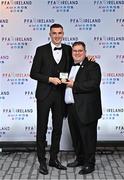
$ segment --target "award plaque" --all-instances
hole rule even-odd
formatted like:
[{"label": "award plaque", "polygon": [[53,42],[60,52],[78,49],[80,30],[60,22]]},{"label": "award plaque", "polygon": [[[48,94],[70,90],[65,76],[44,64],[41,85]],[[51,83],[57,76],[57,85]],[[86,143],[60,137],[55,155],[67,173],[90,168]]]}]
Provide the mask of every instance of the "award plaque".
[{"label": "award plaque", "polygon": [[66,82],[68,79],[68,73],[60,72],[59,78],[61,79],[62,83]]}]

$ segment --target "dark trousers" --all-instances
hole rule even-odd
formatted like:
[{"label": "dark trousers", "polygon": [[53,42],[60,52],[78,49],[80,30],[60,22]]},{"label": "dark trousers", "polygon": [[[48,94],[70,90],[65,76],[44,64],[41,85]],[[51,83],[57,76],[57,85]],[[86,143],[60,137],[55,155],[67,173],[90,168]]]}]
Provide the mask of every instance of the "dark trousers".
[{"label": "dark trousers", "polygon": [[97,120],[92,123],[86,125],[82,123],[79,119],[74,105],[73,104],[69,104],[71,105],[68,105],[68,122],[72,139],[73,145],[75,151],[76,157],[78,161],[83,162],[87,164],[91,164],[89,163],[95,164],[95,153],[96,149],[97,135],[97,124],[98,120]]},{"label": "dark trousers", "polygon": [[62,132],[63,114],[63,107],[64,103],[61,91],[60,91],[56,89],[52,91],[51,91],[48,97],[43,100],[44,101],[37,100],[37,153],[39,162],[42,162],[40,161],[45,160],[45,156],[46,136],[47,131],[48,119],[50,109],[51,109],[52,115],[52,133],[51,142],[50,155],[50,159],[54,160],[55,159],[57,158],[57,155],[59,151],[61,134]]}]

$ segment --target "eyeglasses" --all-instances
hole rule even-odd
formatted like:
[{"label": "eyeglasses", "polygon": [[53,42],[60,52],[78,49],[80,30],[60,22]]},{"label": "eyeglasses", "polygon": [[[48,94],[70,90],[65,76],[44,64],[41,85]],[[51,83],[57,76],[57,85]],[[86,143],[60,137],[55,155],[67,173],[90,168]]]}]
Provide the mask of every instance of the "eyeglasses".
[{"label": "eyeglasses", "polygon": [[75,53],[80,53],[84,51],[85,50],[80,50],[82,49],[78,50],[71,50]]}]

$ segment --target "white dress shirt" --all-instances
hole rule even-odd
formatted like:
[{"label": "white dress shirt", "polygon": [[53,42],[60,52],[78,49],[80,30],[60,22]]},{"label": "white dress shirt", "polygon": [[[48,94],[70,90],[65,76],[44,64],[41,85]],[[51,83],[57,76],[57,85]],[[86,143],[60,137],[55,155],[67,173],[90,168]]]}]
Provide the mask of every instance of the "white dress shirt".
[{"label": "white dress shirt", "polygon": [[[66,87],[65,96],[65,103],[68,104],[74,103],[74,96],[73,98],[72,88],[68,87]],[[74,81],[78,71],[80,67],[81,66],[72,66],[69,76],[69,79]]]},{"label": "white dress shirt", "polygon": [[60,62],[62,55],[62,49],[60,50],[54,50],[55,47],[61,47],[61,43],[59,46],[55,46],[51,41],[51,44],[53,56],[57,64]]}]

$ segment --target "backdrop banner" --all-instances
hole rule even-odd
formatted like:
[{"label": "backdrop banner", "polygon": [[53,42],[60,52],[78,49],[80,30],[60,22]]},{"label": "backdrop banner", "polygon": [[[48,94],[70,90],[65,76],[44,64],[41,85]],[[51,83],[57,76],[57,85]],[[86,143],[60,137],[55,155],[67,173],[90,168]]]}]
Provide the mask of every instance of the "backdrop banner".
[{"label": "backdrop banner", "polygon": [[[124,0],[25,0],[0,0],[0,81],[0,142],[31,141],[35,141],[36,137],[36,101],[35,97],[36,81],[32,80],[29,76],[34,54],[37,47],[50,41],[49,34],[49,29],[52,23],[59,23],[63,25],[64,29],[64,35],[63,42],[70,45],[74,42],[80,40],[85,42],[87,47],[87,55],[94,55],[98,63],[100,64],[102,72],[102,80],[101,84],[102,100],[103,114],[98,124],[98,141],[124,141]],[[71,139],[67,119],[64,119],[62,136],[61,141],[61,149],[67,150],[72,148]],[[51,118],[51,112],[49,118],[49,122],[47,136],[47,141],[50,145],[52,127]]]}]

